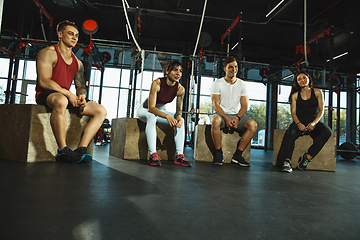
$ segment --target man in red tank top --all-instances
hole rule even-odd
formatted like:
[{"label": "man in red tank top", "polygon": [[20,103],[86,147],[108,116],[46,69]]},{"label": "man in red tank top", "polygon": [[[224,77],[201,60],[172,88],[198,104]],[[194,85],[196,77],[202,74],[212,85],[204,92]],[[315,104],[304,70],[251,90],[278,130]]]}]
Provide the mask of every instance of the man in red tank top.
[{"label": "man in red tank top", "polygon": [[[53,110],[51,114],[50,121],[57,143],[58,147],[57,161],[62,161],[72,163],[88,162],[92,160],[92,156],[87,153],[87,147],[94,136],[102,124],[107,114],[105,108],[99,104],[91,101],[86,101],[86,91],[84,76],[83,77],[84,69],[82,62],[72,53],[72,48],[76,46],[78,40],[79,32],[75,23],[66,20],[58,24],[57,28],[57,32],[59,40],[58,44],[44,48],[39,52],[36,62],[37,75],[36,94],[36,102],[49,107]],[[78,110],[80,114],[92,117],[85,129],[78,148],[73,151],[67,146],[65,138],[66,134],[66,108],[73,108]],[[69,91],[72,81],[75,81],[76,91],[76,95]]]}]

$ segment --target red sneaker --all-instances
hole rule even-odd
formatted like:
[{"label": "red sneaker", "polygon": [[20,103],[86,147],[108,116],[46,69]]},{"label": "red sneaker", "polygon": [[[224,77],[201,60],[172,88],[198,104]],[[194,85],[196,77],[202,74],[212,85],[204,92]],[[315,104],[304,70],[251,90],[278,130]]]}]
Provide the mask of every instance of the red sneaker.
[{"label": "red sneaker", "polygon": [[191,167],[191,164],[184,155],[185,154],[178,154],[176,157],[176,158],[174,162],[177,165],[179,165],[187,167]]},{"label": "red sneaker", "polygon": [[148,163],[149,161],[149,165],[154,166],[161,166],[160,158],[156,152],[152,154],[151,154]]}]

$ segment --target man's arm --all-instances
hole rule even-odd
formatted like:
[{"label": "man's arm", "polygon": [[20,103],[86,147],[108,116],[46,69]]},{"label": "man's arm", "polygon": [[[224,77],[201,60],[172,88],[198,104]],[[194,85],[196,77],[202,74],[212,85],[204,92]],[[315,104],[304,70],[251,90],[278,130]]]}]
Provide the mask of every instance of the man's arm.
[{"label": "man's arm", "polygon": [[221,98],[219,94],[211,94],[211,98],[214,110],[216,111],[216,113],[223,117],[226,123],[226,126],[230,127],[234,127],[233,126],[231,119],[226,116],[221,106],[220,107],[221,99]]},{"label": "man's arm", "polygon": [[78,60],[79,66],[79,68],[74,78],[74,82],[76,87],[76,92],[77,96],[83,95],[86,96],[87,92],[85,83],[84,74],[84,67],[81,61]]},{"label": "man's arm", "polygon": [[37,77],[37,81],[38,83],[43,89],[54,90],[65,95],[69,99],[71,103],[76,102],[76,96],[69,91],[61,87],[53,80],[52,79],[53,67],[57,61],[57,56],[54,48],[52,47],[48,47],[46,48],[41,50],[38,54],[36,62]]},{"label": "man's arm", "polygon": [[80,105],[83,109],[86,105],[86,96],[87,92],[85,83],[84,74],[84,67],[81,61],[79,60],[77,60],[79,65],[79,68],[74,78],[74,82],[76,87],[76,94],[78,98],[78,105]]},{"label": "man's arm", "polygon": [[241,96],[240,101],[241,107],[237,115],[238,116],[241,118],[245,115],[248,109],[249,99],[249,97],[247,96]]},{"label": "man's arm", "polygon": [[241,96],[240,99],[240,103],[241,107],[237,114],[238,117],[234,117],[236,118],[232,119],[232,122],[235,128],[237,128],[240,120],[239,118],[241,118],[246,114],[248,107],[249,101],[249,97],[247,96]]},{"label": "man's arm", "polygon": [[211,94],[211,98],[213,106],[214,109],[216,113],[220,115],[224,118],[226,117],[226,116],[221,106],[220,107],[221,99],[221,98],[219,94]]}]

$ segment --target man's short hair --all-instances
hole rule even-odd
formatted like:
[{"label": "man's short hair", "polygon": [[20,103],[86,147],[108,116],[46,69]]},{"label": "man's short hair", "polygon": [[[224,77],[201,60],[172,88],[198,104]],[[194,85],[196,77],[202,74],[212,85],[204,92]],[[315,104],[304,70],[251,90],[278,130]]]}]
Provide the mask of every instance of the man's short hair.
[{"label": "man's short hair", "polygon": [[228,64],[232,62],[237,61],[235,57],[231,56],[230,56],[226,58],[223,63],[223,66],[226,67],[227,65]]},{"label": "man's short hair", "polygon": [[67,21],[69,20],[65,20],[61,22],[57,25],[57,32],[61,31],[62,33],[65,30],[66,26],[72,26],[76,28],[78,31],[78,27],[75,24],[75,22]]}]

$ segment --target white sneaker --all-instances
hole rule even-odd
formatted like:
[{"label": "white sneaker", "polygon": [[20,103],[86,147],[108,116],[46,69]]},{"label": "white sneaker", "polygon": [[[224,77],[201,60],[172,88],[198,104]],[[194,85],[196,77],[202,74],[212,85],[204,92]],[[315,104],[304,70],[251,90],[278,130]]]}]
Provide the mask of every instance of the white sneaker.
[{"label": "white sneaker", "polygon": [[286,172],[290,172],[288,173],[292,172],[292,168],[291,164],[287,161],[284,161],[284,163],[281,171]]}]

